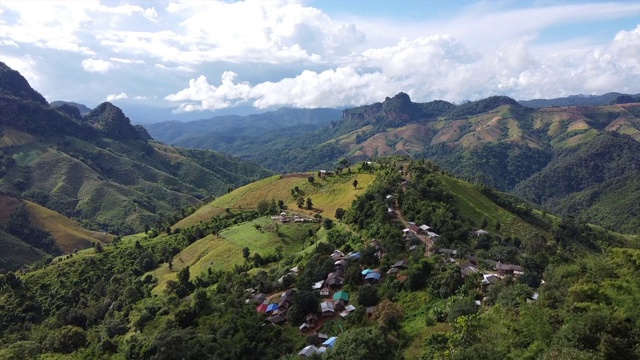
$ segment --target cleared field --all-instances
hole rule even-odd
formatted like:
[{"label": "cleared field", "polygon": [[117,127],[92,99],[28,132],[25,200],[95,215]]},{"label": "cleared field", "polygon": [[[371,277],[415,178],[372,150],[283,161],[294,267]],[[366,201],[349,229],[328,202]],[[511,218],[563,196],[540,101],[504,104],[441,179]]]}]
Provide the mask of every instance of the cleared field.
[{"label": "cleared field", "polygon": [[[173,228],[178,228],[192,226],[209,219],[224,212],[226,208],[239,210],[255,208],[260,200],[267,199],[283,200],[290,210],[311,215],[320,213],[324,217],[334,218],[335,210],[340,207],[347,209],[358,194],[362,194],[375,178],[374,174],[346,174],[338,176],[333,176],[322,179],[318,178],[316,173],[302,173],[300,174],[276,175],[247,185],[234,190],[230,193],[226,194],[203,206],[191,215],[177,223]],[[311,197],[313,204],[313,210],[299,209],[296,204],[296,199],[291,196],[291,189],[297,186],[302,191],[304,198]],[[355,190],[352,184],[354,179],[358,179],[358,186]],[[306,179],[310,176],[314,176],[315,180],[312,184]]]},{"label": "cleared field", "polygon": [[488,230],[495,226],[496,222],[501,222],[501,228],[499,233],[504,236],[517,236],[522,238],[526,238],[528,234],[536,232],[547,233],[544,229],[535,227],[508,211],[499,206],[477,190],[470,184],[463,181],[446,176],[442,176],[441,179],[446,187],[454,194],[457,208],[458,208],[462,217],[472,219],[478,224],[486,217],[490,225]]},{"label": "cleared field", "polygon": [[91,247],[93,242],[109,243],[114,240],[114,236],[109,234],[85,229],[79,223],[64,216],[58,213],[31,202],[25,200],[25,204],[31,216],[32,223],[38,227],[52,234],[58,245],[65,253],[69,253],[76,249],[82,249]]},{"label": "cleared field", "polygon": [[248,247],[251,254],[259,253],[264,256],[275,253],[277,247],[281,246],[283,255],[301,252],[308,246],[309,229],[316,231],[322,226],[318,223],[292,224],[276,224],[268,217],[263,217],[252,221],[239,224],[224,230],[218,236],[210,235],[193,243],[178,254],[173,259],[173,269],[169,271],[168,264],[164,264],[151,273],[160,280],[154,291],[161,291],[165,288],[167,280],[175,280],[178,272],[185,267],[189,265],[192,278],[209,269],[218,270],[227,270],[245,261],[243,257],[243,248]]}]

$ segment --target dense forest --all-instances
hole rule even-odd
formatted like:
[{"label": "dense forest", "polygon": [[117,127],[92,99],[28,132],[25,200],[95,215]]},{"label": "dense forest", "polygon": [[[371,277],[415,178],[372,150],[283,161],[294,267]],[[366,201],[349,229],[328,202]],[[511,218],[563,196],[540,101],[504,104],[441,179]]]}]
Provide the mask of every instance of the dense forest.
[{"label": "dense forest", "polygon": [[[47,353],[50,357],[73,358],[174,359],[174,358],[275,359],[296,357],[302,347],[320,345],[317,334],[324,332],[338,339],[322,356],[328,359],[492,359],[496,357],[575,359],[637,358],[638,326],[634,310],[637,304],[635,239],[617,236],[570,218],[559,220],[538,211],[519,199],[481,188],[447,176],[433,162],[407,162],[393,157],[371,165],[366,162],[350,166],[356,174],[375,174],[376,180],[349,207],[336,210],[337,223],[329,219],[310,225],[278,224],[274,230],[259,230],[295,234],[299,240],[287,236],[289,244],[269,252],[241,251],[243,260],[225,269],[201,268],[198,273],[181,261],[189,249],[227,230],[286,210],[283,201],[261,201],[252,209],[231,209],[197,224],[174,229],[170,225],[181,215],[149,228],[146,234],[118,239],[112,245],[99,246],[35,267],[25,275],[11,272],[0,275],[0,354],[3,358],[32,358]],[[326,317],[320,306],[327,301],[313,285],[341,272],[342,286],[330,292],[346,294],[349,303],[356,306],[349,316]],[[271,325],[274,317],[258,312],[252,300],[260,293],[286,300],[285,324]],[[465,201],[506,212],[501,221],[487,220],[486,214],[469,212]],[[299,326],[310,313],[324,319],[318,332],[300,332]],[[430,226],[431,236],[405,229],[407,219]],[[308,250],[290,253],[291,241],[302,241]],[[377,272],[381,280],[365,280],[362,273]],[[519,236],[512,236],[516,224],[526,224]],[[350,254],[336,266],[335,254]],[[481,235],[472,232],[479,228],[490,230]],[[510,265],[505,275],[498,264]],[[351,179],[348,173],[333,175]]]}]

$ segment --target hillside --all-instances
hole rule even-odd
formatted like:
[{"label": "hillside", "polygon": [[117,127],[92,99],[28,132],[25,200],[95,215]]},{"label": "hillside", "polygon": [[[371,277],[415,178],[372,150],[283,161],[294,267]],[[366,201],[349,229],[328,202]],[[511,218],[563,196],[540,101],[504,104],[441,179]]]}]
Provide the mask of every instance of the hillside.
[{"label": "hillside", "polygon": [[[257,140],[251,137],[236,137],[222,132],[200,137],[187,136],[174,137],[178,144],[196,147],[223,149],[231,153],[277,171],[307,171],[313,169],[343,167],[338,162],[342,157],[352,163],[381,156],[398,155],[414,158],[429,158],[455,174],[471,181],[487,184],[500,190],[512,192],[545,207],[547,211],[563,215],[586,216],[599,224],[618,231],[637,232],[640,226],[632,217],[638,212],[635,199],[640,198],[631,176],[621,176],[635,171],[637,165],[626,154],[635,154],[635,144],[640,141],[640,103],[633,103],[634,97],[622,94],[603,94],[612,105],[527,108],[510,98],[497,96],[457,105],[442,101],[414,104],[407,94],[400,93],[379,103],[344,110],[340,120],[312,133],[297,134],[284,131],[266,132]],[[585,161],[593,162],[592,169],[616,167],[615,175],[604,178],[595,174],[588,179],[590,186],[564,187],[552,197],[537,195],[546,192],[550,183],[573,181],[569,171],[556,171],[582,167]],[[604,135],[615,149],[606,158],[596,154],[597,144]],[[623,208],[616,207],[614,199],[619,199],[624,192],[629,200]],[[549,173],[552,177],[544,184],[536,179]],[[620,218],[615,214],[630,214]]]},{"label": "hillside", "polygon": [[76,107],[66,104],[53,108],[38,100],[37,92],[30,88],[26,80],[14,81],[17,73],[0,63],[0,86],[0,136],[0,191],[24,198],[69,217],[76,219],[89,228],[114,233],[129,233],[138,231],[179,210],[200,205],[206,197],[226,193],[230,189],[269,175],[270,171],[232,157],[204,150],[192,150],[167,146],[153,141],[143,128],[132,126],[125,114],[113,104],[103,102],[84,117]]},{"label": "hillside", "polygon": [[[307,344],[321,346],[323,333],[337,338],[335,346],[327,346],[326,359],[343,359],[350,349],[376,349],[348,359],[418,358],[440,351],[472,351],[467,348],[477,343],[456,343],[461,320],[483,325],[469,329],[474,335],[486,330],[498,316],[502,325],[508,318],[514,326],[524,326],[527,320],[517,318],[508,310],[518,309],[539,326],[561,326],[544,320],[548,310],[569,324],[580,321],[549,302],[571,303],[574,295],[563,295],[564,288],[579,291],[579,276],[570,271],[573,261],[586,262],[593,266],[606,256],[624,261],[624,253],[601,255],[610,246],[627,245],[624,238],[586,226],[545,215],[530,208],[528,204],[484,187],[478,187],[437,170],[434,164],[422,161],[409,163],[389,157],[372,166],[363,164],[352,172],[308,180],[310,174],[275,176],[250,184],[222,196],[169,229],[161,222],[145,233],[125,237],[101,249],[84,250],[17,277],[12,273],[0,276],[0,357],[26,358],[40,356],[57,358],[120,358],[127,354],[138,358],[293,359]],[[278,213],[305,215],[305,210],[273,202],[264,195],[291,197],[291,185],[314,199],[314,210],[344,207],[339,221],[286,221]],[[508,334],[491,340],[503,355],[517,350],[506,345],[515,340]],[[537,346],[524,344],[524,349],[539,356],[553,350],[549,338]],[[439,236],[405,228],[409,218],[419,224],[428,222]],[[624,301],[619,283],[604,285],[612,298]],[[318,281],[331,289],[326,296],[311,287]],[[482,227],[489,233],[476,237],[470,231]],[[630,336],[627,330],[616,331],[617,338]],[[527,300],[535,292],[541,295],[530,305]],[[489,286],[483,282],[483,274],[493,279]],[[572,260],[569,251],[583,260]],[[571,275],[572,284],[561,281]],[[541,285],[542,276],[549,285]]]},{"label": "hillside", "polygon": [[[634,96],[615,92],[612,92],[601,95],[575,95],[566,97],[549,99],[541,99],[521,100],[517,102],[524,106],[534,108],[556,107],[557,106],[563,107],[576,106],[597,106],[608,105],[624,97]],[[635,97],[640,96],[640,94],[636,94]],[[638,102],[637,100],[631,102]]]},{"label": "hillside", "polygon": [[23,265],[27,265],[51,255],[69,254],[77,250],[90,248],[96,243],[103,245],[109,244],[114,240],[115,236],[102,232],[93,231],[83,228],[81,224],[62,215],[32,202],[7,195],[0,195],[0,228],[5,236],[1,238],[9,250],[3,253],[3,262],[7,267],[0,267],[6,270],[14,270]]}]

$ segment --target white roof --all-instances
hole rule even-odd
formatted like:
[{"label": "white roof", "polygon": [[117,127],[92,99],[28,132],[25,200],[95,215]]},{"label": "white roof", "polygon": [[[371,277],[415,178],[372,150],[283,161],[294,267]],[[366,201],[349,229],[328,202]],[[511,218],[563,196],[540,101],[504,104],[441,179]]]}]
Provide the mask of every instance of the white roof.
[{"label": "white roof", "polygon": [[312,345],[308,345],[299,352],[298,355],[306,356],[308,357],[317,352],[318,350],[318,348],[316,346]]},{"label": "white roof", "polygon": [[349,311],[350,312],[355,311],[356,309],[353,305],[349,304],[351,305],[347,305],[345,308],[345,310]]},{"label": "white roof", "polygon": [[321,289],[324,282],[324,280],[322,280],[317,282],[312,286],[313,291],[314,290]]},{"label": "white roof", "polygon": [[426,231],[430,229],[431,229],[431,227],[427,225],[424,224],[419,227],[419,228],[424,231]]}]

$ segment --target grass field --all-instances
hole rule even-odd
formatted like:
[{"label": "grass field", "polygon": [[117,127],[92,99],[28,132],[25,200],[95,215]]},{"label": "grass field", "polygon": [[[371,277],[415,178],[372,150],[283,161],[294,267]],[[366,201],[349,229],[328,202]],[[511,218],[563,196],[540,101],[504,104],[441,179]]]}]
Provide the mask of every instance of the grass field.
[{"label": "grass field", "polygon": [[8,271],[13,271],[18,269],[23,265],[32,263],[47,255],[42,251],[32,247],[18,239],[0,230],[0,250],[0,269],[4,269]]},{"label": "grass field", "polygon": [[504,236],[517,236],[523,238],[534,232],[546,233],[545,229],[535,227],[512,213],[499,206],[476,189],[472,184],[447,176],[442,176],[441,179],[446,187],[454,194],[457,208],[459,209],[461,216],[468,219],[472,219],[475,223],[480,224],[483,218],[487,218],[489,225],[489,231],[495,231],[494,227],[497,222],[501,222],[501,229],[497,232]]},{"label": "grass field", "polygon": [[[334,218],[335,210],[340,207],[347,209],[356,196],[364,193],[365,189],[374,181],[376,175],[370,174],[347,174],[319,179],[316,173],[300,173],[302,174],[277,175],[252,183],[234,190],[201,207],[193,214],[177,223],[173,228],[178,228],[192,226],[222,213],[228,208],[237,210],[254,208],[260,200],[267,199],[283,200],[290,210],[311,215],[319,213],[324,217]],[[296,185],[303,191],[305,199],[310,196],[315,207],[311,210],[298,209],[295,201],[290,192]],[[352,184],[354,179],[358,179],[358,186],[355,190]],[[312,184],[306,179],[310,176],[314,176],[315,180]]]},{"label": "grass field", "polygon": [[264,217],[233,226],[222,231],[218,236],[210,235],[193,243],[178,254],[173,259],[173,269],[170,271],[166,263],[151,273],[159,279],[158,285],[153,292],[163,291],[168,280],[175,280],[177,272],[189,265],[192,278],[209,269],[218,270],[230,270],[234,265],[241,264],[245,261],[243,257],[243,248],[248,247],[251,254],[258,253],[263,256],[275,253],[276,247],[281,246],[283,255],[296,253],[304,251],[310,244],[308,240],[309,228],[316,232],[321,226],[317,223],[293,224],[276,224],[268,217]]}]

